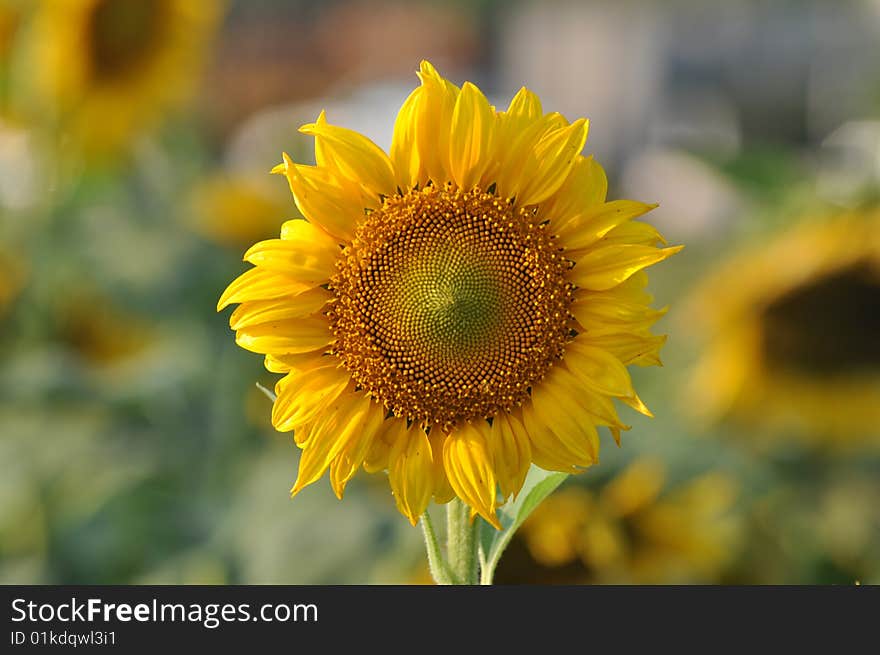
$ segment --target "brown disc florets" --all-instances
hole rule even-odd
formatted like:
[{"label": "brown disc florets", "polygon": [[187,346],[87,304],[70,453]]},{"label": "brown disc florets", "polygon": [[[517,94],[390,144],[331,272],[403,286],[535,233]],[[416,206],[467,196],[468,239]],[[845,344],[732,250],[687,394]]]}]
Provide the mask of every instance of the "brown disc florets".
[{"label": "brown disc florets", "polygon": [[391,198],[363,220],[351,245],[346,248],[330,285],[336,296],[328,315],[335,335],[334,350],[360,387],[383,402],[394,413],[427,426],[438,425],[447,430],[460,421],[491,417],[521,404],[530,388],[562,354],[567,339],[571,290],[565,274],[570,266],[539,217],[478,189],[468,192],[430,186]]},{"label": "brown disc florets", "polygon": [[101,80],[110,80],[125,76],[144,62],[154,50],[156,42],[161,39],[166,10],[165,3],[154,0],[98,0],[90,14],[88,23],[89,35],[87,44],[93,76]]}]

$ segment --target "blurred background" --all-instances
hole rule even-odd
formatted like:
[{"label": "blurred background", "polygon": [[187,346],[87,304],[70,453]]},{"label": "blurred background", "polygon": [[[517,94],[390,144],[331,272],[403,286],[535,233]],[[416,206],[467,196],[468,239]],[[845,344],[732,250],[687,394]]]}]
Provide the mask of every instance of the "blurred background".
[{"label": "blurred background", "polygon": [[384,479],[360,475],[340,504],[324,482],[289,500],[298,455],[289,438],[269,426],[270,403],[254,386],[274,384],[259,357],[238,348],[215,302],[226,284],[246,268],[240,254],[297,214],[283,178],[267,174],[283,152],[308,162],[313,144],[296,129],[326,107],[329,121],[362,131],[387,149],[396,110],[415,84],[419,60],[427,57],[452,81],[473,80],[502,108],[522,84],[541,94],[545,109],[592,119],[588,145],[609,172],[611,195],[661,203],[650,219],[685,251],[651,273],[658,306],[671,306],[657,331],[670,333],[662,368],[634,369],[635,384],[657,418],[624,414],[633,427],[618,450],[608,438],[599,465],[570,480],[529,520],[503,560],[496,580],[502,583],[880,583],[880,212],[880,4],[877,0],[459,1],[240,0],[0,0],[0,550],[1,583],[402,583],[427,581],[421,534],[398,514]]}]

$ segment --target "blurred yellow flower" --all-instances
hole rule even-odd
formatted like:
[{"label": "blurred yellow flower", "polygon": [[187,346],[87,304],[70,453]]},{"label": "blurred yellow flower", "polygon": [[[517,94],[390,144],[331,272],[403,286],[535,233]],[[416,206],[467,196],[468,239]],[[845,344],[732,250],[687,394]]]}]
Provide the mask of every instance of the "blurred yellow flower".
[{"label": "blurred yellow flower", "polygon": [[361,134],[328,123],[323,114],[300,130],[315,137],[316,166],[296,165],[286,154],[275,172],[286,174],[297,205],[307,219],[285,222],[279,239],[256,243],[243,258],[255,266],[228,286],[217,307],[240,303],[229,320],[239,346],[265,355],[268,370],[286,375],[277,383],[272,422],[279,431],[292,431],[302,451],[294,495],[328,471],[337,496],[360,467],[373,472],[386,469],[400,511],[416,524],[432,497],[443,503],[457,496],[497,528],[498,488],[504,499],[518,492],[532,462],[546,469],[576,473],[598,461],[598,426],[608,426],[616,440],[623,429],[612,398],[650,416],[632,386],[626,364],[656,365],[664,338],[651,335],[648,328],[665,312],[651,309],[645,269],[681,250],[657,247],[664,240],[652,226],[634,220],[655,206],[628,200],[606,202],[606,176],[597,162],[580,155],[587,136],[587,120],[569,122],[557,113],[544,114],[538,96],[523,88],[500,113],[471,82],[457,88],[424,61],[419,74],[422,84],[406,99],[397,118],[390,156]]},{"label": "blurred yellow flower", "polygon": [[54,319],[61,341],[87,363],[96,367],[106,367],[122,362],[143,352],[152,342],[155,335],[143,320],[129,314],[117,307],[106,297],[96,292],[83,290],[58,302]]},{"label": "blurred yellow flower", "polygon": [[19,3],[12,0],[0,0],[0,67],[6,63],[13,43],[22,19],[22,11]]},{"label": "blurred yellow flower", "polygon": [[259,240],[266,239],[277,233],[286,215],[291,213],[288,202],[284,202],[264,184],[246,178],[240,175],[217,174],[201,181],[193,188],[191,197],[193,224],[194,229],[205,237],[222,245],[241,247]]},{"label": "blurred yellow flower", "polygon": [[734,481],[722,473],[707,473],[668,490],[664,465],[652,459],[639,459],[619,474],[598,493],[576,486],[566,487],[546,500],[526,521],[516,539],[519,543],[509,550],[498,571],[497,582],[594,583],[631,583],[642,584],[719,582],[726,566],[737,552],[741,541],[741,524],[731,510],[736,494]]},{"label": "blurred yellow flower", "polygon": [[8,115],[8,108],[9,64],[16,37],[19,33],[22,20],[22,10],[19,2],[12,0],[0,0],[0,115]]},{"label": "blurred yellow flower", "polygon": [[185,99],[192,87],[201,64],[206,46],[220,19],[223,2],[216,0],[40,0],[27,36],[26,54],[17,81],[29,90],[30,110],[41,117],[50,117],[86,154],[103,155],[116,153],[139,133],[152,127],[159,117]]},{"label": "blurred yellow flower", "polygon": [[799,506],[799,510],[811,515],[809,521],[815,528],[822,548],[829,558],[840,570],[853,572],[855,578],[877,582],[879,571],[871,555],[880,551],[880,516],[876,509],[880,504],[880,480],[875,476],[850,473],[832,481],[822,492],[816,503]]},{"label": "blurred yellow flower", "polygon": [[27,273],[25,264],[11,254],[4,251],[0,250],[0,318],[4,315],[11,304],[20,291],[26,279]]},{"label": "blurred yellow flower", "polygon": [[711,420],[728,416],[752,426],[763,426],[776,436],[793,435],[818,443],[850,444],[880,437],[880,214],[878,210],[849,213],[826,221],[804,223],[765,245],[729,260],[695,292],[688,316],[703,329],[709,343],[696,368],[687,395],[687,405]]}]

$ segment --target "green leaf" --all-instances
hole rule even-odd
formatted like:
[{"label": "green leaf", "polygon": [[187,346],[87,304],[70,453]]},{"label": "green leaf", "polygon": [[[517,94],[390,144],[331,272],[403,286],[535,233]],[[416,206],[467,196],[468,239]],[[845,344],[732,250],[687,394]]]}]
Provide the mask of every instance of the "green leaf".
[{"label": "green leaf", "polygon": [[481,532],[480,556],[481,572],[481,584],[492,584],[495,570],[504,551],[521,525],[536,508],[545,499],[567,478],[569,474],[551,472],[532,466],[525,480],[523,487],[516,500],[509,503],[499,511],[499,519],[502,525],[502,530],[490,530],[484,528]]}]

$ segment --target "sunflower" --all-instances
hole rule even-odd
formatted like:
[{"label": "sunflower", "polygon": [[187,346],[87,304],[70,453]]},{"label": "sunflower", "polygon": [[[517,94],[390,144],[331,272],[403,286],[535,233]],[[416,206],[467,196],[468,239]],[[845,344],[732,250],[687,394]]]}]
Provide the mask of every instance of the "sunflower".
[{"label": "sunflower", "polygon": [[647,584],[697,582],[718,582],[741,545],[742,524],[732,510],[736,495],[735,483],[728,475],[718,472],[705,473],[677,484],[668,484],[666,468],[657,460],[642,458],[635,461],[596,492],[580,486],[568,486],[550,497],[527,519],[497,572],[498,583],[600,583]]},{"label": "sunflower", "polygon": [[277,233],[287,209],[285,190],[267,186],[261,182],[240,174],[218,173],[207,177],[196,184],[190,194],[194,230],[214,242],[223,245],[242,246]]},{"label": "sunflower", "polygon": [[219,20],[222,3],[214,0],[43,0],[39,3],[28,40],[30,46],[25,68],[29,79],[21,81],[30,87],[34,111],[49,115],[87,153],[100,155],[116,152],[140,131],[149,128],[162,114],[185,98],[196,76],[207,42]]},{"label": "sunflower", "polygon": [[26,267],[24,263],[10,253],[0,249],[0,319],[4,316],[10,308],[21,290],[26,278]]},{"label": "sunflower", "polygon": [[11,0],[0,0],[0,115],[5,117],[8,113],[8,105],[9,67],[17,35],[20,31],[23,11],[18,2]]},{"label": "sunflower", "polygon": [[880,420],[880,211],[857,211],[796,226],[759,248],[747,251],[725,263],[694,293],[688,314],[700,325],[707,342],[689,385],[688,404],[709,419],[729,418],[749,426],[767,428],[766,434],[786,435],[829,444],[853,443],[877,437]]},{"label": "sunflower", "polygon": [[652,226],[634,220],[655,206],[628,200],[605,202],[607,179],[595,160],[580,155],[587,136],[587,120],[570,122],[557,113],[544,113],[538,96],[522,88],[505,111],[497,112],[473,83],[456,87],[425,61],[419,73],[421,83],[404,102],[396,122],[389,156],[364,136],[329,123],[323,113],[300,131],[315,138],[316,166],[295,164],[288,156],[274,171],[285,175],[304,220],[292,220],[282,226],[281,238],[257,243],[243,257],[254,266],[230,284],[217,307],[240,303],[229,320],[239,346],[264,355],[267,370],[285,375],[277,384],[272,417],[276,429],[291,432],[302,453],[293,495],[327,472],[337,497],[360,466],[370,472],[386,470],[399,510],[415,524],[432,498],[443,504],[457,496],[496,528],[499,501],[518,493],[530,465],[574,474],[598,461],[598,426],[607,426],[617,440],[623,429],[612,398],[651,415],[634,390],[626,364],[655,365],[664,339],[648,331],[663,312],[650,308],[644,269],[681,250],[657,247],[664,240]]},{"label": "sunflower", "polygon": [[20,3],[13,0],[0,0],[0,71],[5,72],[5,67],[12,49],[15,38],[20,26],[22,17],[22,9],[19,5]]},{"label": "sunflower", "polygon": [[146,322],[114,305],[111,298],[95,290],[83,289],[69,293],[57,302],[54,311],[53,323],[57,330],[57,339],[83,362],[98,369],[108,369],[146,352],[151,344],[156,341],[156,336]]}]

